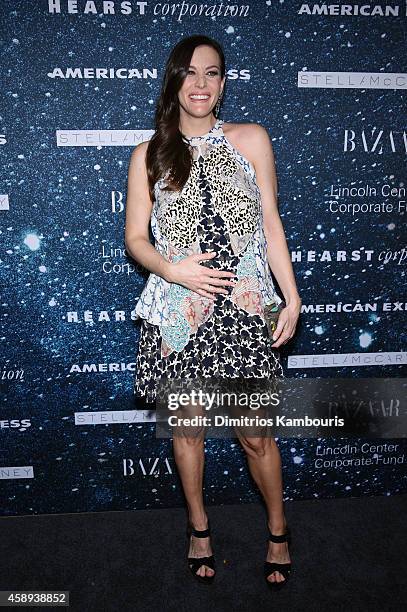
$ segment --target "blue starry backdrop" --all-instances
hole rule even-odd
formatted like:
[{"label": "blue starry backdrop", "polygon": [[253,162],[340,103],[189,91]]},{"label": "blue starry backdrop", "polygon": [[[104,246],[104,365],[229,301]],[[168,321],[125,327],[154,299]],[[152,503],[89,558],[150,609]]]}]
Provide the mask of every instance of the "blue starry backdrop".
[{"label": "blue starry backdrop", "polygon": [[[405,89],[406,85],[406,22],[404,2],[396,3],[398,14],[385,15],[386,3],[369,4],[366,15],[357,15],[358,0],[349,15],[333,15],[323,3],[321,15],[299,2],[250,0],[210,4],[212,14],[205,14],[202,3],[147,1],[141,9],[136,2],[113,2],[110,13],[102,1],[88,2],[4,0],[0,9],[5,31],[1,43],[2,93],[0,137],[1,151],[1,381],[2,385],[0,467],[1,511],[4,515],[115,510],[178,506],[184,503],[169,439],[156,439],[154,417],[140,411],[141,406],[133,396],[133,380],[140,325],[132,312],[146,281],[146,272],[123,251],[127,170],[134,142],[124,141],[118,147],[107,141],[101,146],[59,146],[57,131],[150,130],[168,53],[181,37],[207,32],[224,46],[228,75],[221,117],[226,122],[256,122],[266,127],[273,143],[279,184],[279,205],[304,309],[295,336],[281,352],[287,377],[402,377],[406,375],[405,217],[403,211],[406,153]],[[280,439],[286,499],[398,494],[406,490],[405,438],[392,439],[393,448],[379,446],[384,440],[345,439]],[[259,499],[237,439],[207,439],[205,498],[207,504],[248,503]],[[298,87],[298,73],[342,72],[404,74],[394,87]],[[139,414],[132,423],[108,417],[137,409]],[[329,448],[339,448],[342,462],[330,463]],[[83,412],[96,420],[84,425],[76,421]],[[106,68],[107,78],[96,78],[96,68]],[[363,365],[352,366],[352,356],[358,355]],[[341,189],[353,187],[357,194],[341,194]],[[395,196],[381,190],[385,184],[395,190]]]}]

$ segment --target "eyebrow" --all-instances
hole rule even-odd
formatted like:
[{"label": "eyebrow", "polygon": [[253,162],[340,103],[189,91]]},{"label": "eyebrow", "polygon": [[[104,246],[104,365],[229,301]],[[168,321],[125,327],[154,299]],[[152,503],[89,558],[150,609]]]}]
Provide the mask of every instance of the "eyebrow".
[{"label": "eyebrow", "polygon": [[[213,67],[218,68],[220,67],[217,65],[210,65],[212,66],[207,66],[206,69]],[[195,65],[194,67],[191,63],[189,67],[194,68],[195,68]]]}]

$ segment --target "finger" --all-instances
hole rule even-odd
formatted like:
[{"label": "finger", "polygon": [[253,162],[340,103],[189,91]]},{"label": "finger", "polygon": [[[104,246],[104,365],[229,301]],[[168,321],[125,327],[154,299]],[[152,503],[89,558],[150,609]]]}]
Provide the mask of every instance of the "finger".
[{"label": "finger", "polygon": [[203,289],[214,293],[224,293],[228,294],[228,291],[225,289],[221,287],[216,287],[210,283],[205,283],[203,287]]},{"label": "finger", "polygon": [[278,321],[277,326],[273,334],[272,339],[276,342],[271,346],[280,346],[285,338],[289,335],[289,329],[288,322],[282,322],[281,317]]},{"label": "finger", "polygon": [[198,260],[198,264],[201,261],[213,258],[216,254],[216,251],[209,251],[211,252],[203,253],[199,253],[194,255],[194,258]]},{"label": "finger", "polygon": [[273,338],[274,340],[278,340],[283,331],[287,326],[288,328],[288,323],[287,321],[283,321],[281,315],[278,320],[276,328],[274,332],[273,333]]},{"label": "finger", "polygon": [[223,270],[217,270],[212,268],[208,268],[208,273],[210,276],[219,278],[226,277],[224,278],[231,277],[236,278],[236,274],[232,272]]},{"label": "finger", "polygon": [[291,337],[289,334],[288,336],[284,336],[281,343],[282,344],[284,345],[287,344]]},{"label": "finger", "polygon": [[282,344],[286,344],[290,338],[289,334],[286,332],[284,332],[271,346],[276,348],[282,345]]},{"label": "finger", "polygon": [[215,296],[212,294],[202,289],[198,289],[196,292],[200,295],[202,296],[210,299],[213,300],[215,299]]},{"label": "finger", "polygon": [[229,286],[235,286],[236,282],[237,281],[233,280],[220,279],[209,276],[203,281],[211,285],[222,286],[226,285]]},{"label": "finger", "polygon": [[271,345],[272,347],[277,348],[284,344],[285,343],[281,340],[283,339],[280,339],[278,340]]}]

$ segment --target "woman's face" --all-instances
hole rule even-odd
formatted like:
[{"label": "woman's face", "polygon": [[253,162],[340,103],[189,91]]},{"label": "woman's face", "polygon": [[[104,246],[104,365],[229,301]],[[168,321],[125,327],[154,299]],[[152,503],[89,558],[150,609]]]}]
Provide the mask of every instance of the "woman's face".
[{"label": "woman's face", "polygon": [[223,89],[225,78],[221,79],[221,70],[219,57],[216,51],[213,47],[205,45],[201,45],[196,47],[192,56],[189,69],[187,75],[181,88],[178,93],[178,98],[181,106],[180,111],[182,114],[182,109],[188,114],[195,117],[205,117],[211,113],[217,102],[220,93]]}]

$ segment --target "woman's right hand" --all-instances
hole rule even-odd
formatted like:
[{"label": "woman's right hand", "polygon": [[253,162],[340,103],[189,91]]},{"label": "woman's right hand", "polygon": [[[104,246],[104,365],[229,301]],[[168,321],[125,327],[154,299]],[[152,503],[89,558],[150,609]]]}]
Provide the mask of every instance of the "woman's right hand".
[{"label": "woman's right hand", "polygon": [[216,299],[214,294],[219,293],[229,294],[228,290],[224,289],[223,286],[235,286],[236,280],[227,280],[227,278],[236,278],[235,274],[225,270],[218,270],[200,265],[199,262],[212,259],[217,254],[215,252],[192,254],[179,261],[170,263],[168,277],[167,281],[182,285],[204,297],[211,299]]}]

